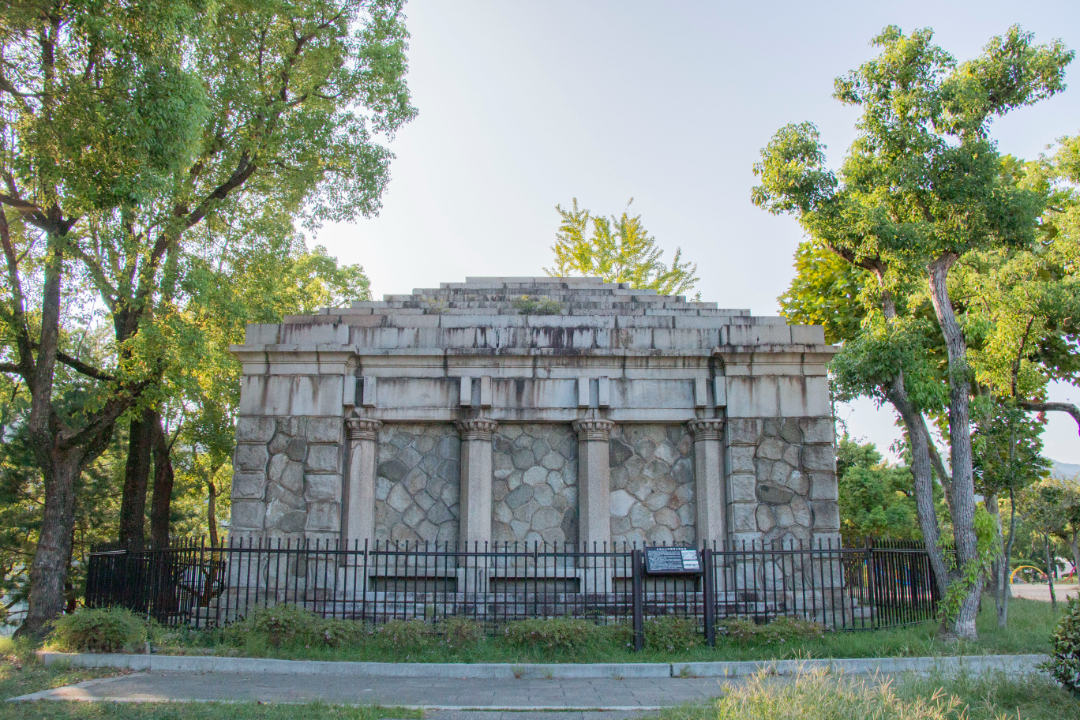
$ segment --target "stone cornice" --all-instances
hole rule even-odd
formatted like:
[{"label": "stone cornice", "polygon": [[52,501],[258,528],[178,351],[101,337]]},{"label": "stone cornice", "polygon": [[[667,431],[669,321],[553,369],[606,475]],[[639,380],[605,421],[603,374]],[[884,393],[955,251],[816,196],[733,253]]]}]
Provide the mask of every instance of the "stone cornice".
[{"label": "stone cornice", "polygon": [[364,440],[376,440],[378,431],[382,424],[380,420],[356,417],[346,418],[346,429],[348,438],[353,441]]},{"label": "stone cornice", "polygon": [[612,421],[603,419],[579,419],[572,422],[572,425],[580,440],[591,441],[601,441],[606,442],[609,440],[610,432],[616,424]]},{"label": "stone cornice", "polygon": [[695,441],[702,441],[706,440],[719,441],[722,437],[724,426],[724,419],[698,419],[692,420],[687,423],[688,428],[693,435]]},{"label": "stone cornice", "polygon": [[493,434],[496,432],[498,425],[494,420],[483,418],[458,421],[457,426],[461,435],[461,440],[475,440],[491,442]]}]

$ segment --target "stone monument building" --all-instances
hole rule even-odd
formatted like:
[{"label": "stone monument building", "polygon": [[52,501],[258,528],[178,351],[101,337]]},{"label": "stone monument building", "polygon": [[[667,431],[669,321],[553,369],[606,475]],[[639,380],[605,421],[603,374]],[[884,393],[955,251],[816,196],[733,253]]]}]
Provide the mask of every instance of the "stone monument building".
[{"label": "stone monument building", "polygon": [[232,494],[231,532],[234,537],[352,543],[402,541],[458,544],[524,543],[637,543],[686,545],[840,540],[833,429],[825,365],[837,348],[825,344],[822,327],[788,325],[782,318],[761,317],[593,278],[474,278],[306,316],[287,316],[281,324],[248,325],[245,344],[231,348],[244,365]]}]

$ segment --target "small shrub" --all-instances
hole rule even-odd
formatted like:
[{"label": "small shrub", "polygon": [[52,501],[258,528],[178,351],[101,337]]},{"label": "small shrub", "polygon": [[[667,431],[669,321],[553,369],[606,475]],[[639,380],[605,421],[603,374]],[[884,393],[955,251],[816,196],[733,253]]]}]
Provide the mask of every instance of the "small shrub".
[{"label": "small shrub", "polygon": [[482,640],[485,634],[482,626],[473,619],[462,617],[448,617],[439,622],[437,628],[443,643],[446,647],[457,650],[474,646]]},{"label": "small shrub", "polygon": [[743,646],[751,644],[781,644],[792,640],[823,637],[826,628],[822,624],[794,617],[781,616],[766,624],[758,624],[749,619],[739,618],[725,620],[718,625],[718,634],[725,636]]},{"label": "small shrub", "polygon": [[308,644],[317,639],[317,627],[318,619],[315,614],[293,604],[283,604],[265,608],[259,608],[253,611],[245,618],[229,627],[226,633],[226,639],[234,644],[244,644],[252,640],[265,642],[272,647],[278,648],[285,644]]},{"label": "small shrub", "polygon": [[523,295],[511,301],[511,306],[518,310],[519,314],[526,315],[557,315],[561,314],[562,305],[557,301],[546,297],[535,298]]},{"label": "small shrub", "polygon": [[1053,645],[1050,660],[1040,666],[1074,695],[1080,699],[1080,598],[1070,597],[1064,612],[1051,638]]},{"label": "small shrub", "polygon": [[53,628],[48,637],[48,643],[64,650],[87,652],[101,652],[108,653],[139,648],[146,641],[147,633],[146,623],[132,612],[121,608],[110,608],[98,609],[82,608],[73,614],[62,616],[53,622]]},{"label": "small shrub", "polygon": [[646,620],[645,625],[645,647],[650,650],[662,652],[681,652],[700,645],[703,638],[699,631],[696,619],[673,616],[662,616]]},{"label": "small shrub", "polygon": [[421,620],[393,620],[379,627],[375,634],[380,643],[390,649],[409,654],[419,653],[431,645],[434,635],[434,631],[430,625]]},{"label": "small shrub", "polygon": [[315,633],[322,645],[332,648],[355,647],[363,645],[370,633],[369,629],[363,622],[350,620],[334,619],[327,619],[316,622]]},{"label": "small shrub", "polygon": [[585,620],[558,618],[556,619],[530,619],[508,623],[503,630],[503,636],[508,644],[519,648],[540,650],[557,653],[574,653],[586,648],[592,641],[596,633],[596,626]]}]

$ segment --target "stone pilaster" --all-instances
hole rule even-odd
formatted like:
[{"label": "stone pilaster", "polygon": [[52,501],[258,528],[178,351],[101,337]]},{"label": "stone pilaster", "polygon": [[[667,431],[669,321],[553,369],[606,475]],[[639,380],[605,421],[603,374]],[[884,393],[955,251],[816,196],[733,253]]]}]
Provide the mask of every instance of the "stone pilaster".
[{"label": "stone pilaster", "polygon": [[373,543],[375,536],[375,521],[374,517],[377,447],[377,435],[381,422],[373,419],[354,417],[346,419],[346,429],[349,445],[349,462],[346,488],[344,493],[345,503],[345,524],[343,538],[348,548],[356,546],[363,547],[366,542]]},{"label": "stone pilaster", "polygon": [[461,440],[459,519],[460,523],[459,542],[462,547],[472,547],[478,543],[481,549],[491,541],[492,501],[492,438],[497,428],[497,423],[489,419],[474,419],[457,422]]},{"label": "stone pilaster", "polygon": [[722,446],[724,423],[723,419],[697,419],[689,422],[688,427],[694,438],[694,465],[696,517],[696,533],[698,544],[722,546],[726,538],[726,515],[727,503],[725,481],[722,470],[723,463]]},{"label": "stone pilaster", "polygon": [[573,426],[579,441],[578,464],[579,541],[591,550],[594,545],[599,548],[610,542],[610,494],[609,440],[611,429],[615,426],[612,421],[600,419],[583,419],[574,421]]}]

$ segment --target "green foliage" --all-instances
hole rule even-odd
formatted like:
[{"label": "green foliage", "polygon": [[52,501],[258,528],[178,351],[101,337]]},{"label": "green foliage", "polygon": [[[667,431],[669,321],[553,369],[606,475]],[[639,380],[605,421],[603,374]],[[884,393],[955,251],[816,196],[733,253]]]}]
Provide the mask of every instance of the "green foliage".
[{"label": "green foliage", "polygon": [[1040,667],[1080,699],[1080,598],[1068,597],[1067,606],[1052,636],[1053,648],[1050,659]]},{"label": "green foliage", "polygon": [[484,628],[476,621],[468,617],[451,616],[440,621],[436,627],[436,631],[439,635],[443,644],[451,650],[459,650],[471,648],[478,644],[485,636]]},{"label": "green foliage", "polygon": [[272,607],[256,609],[241,621],[230,628],[234,633],[233,637],[243,637],[249,635],[261,636],[271,647],[278,648],[284,644],[303,643],[308,642],[317,636],[317,626],[319,619],[315,614],[294,604],[280,604]]},{"label": "green foliage", "polygon": [[147,630],[145,621],[127,610],[120,608],[89,609],[84,608],[72,614],[62,616],[53,621],[53,628],[47,638],[49,644],[63,650],[83,652],[98,652],[109,653],[136,650],[146,640]]},{"label": "green foliage", "polygon": [[845,435],[838,443],[837,468],[842,537],[850,544],[861,543],[864,538],[871,536],[895,539],[921,539],[914,501],[913,477],[906,466],[893,466],[885,462],[872,443],[860,444]]},{"label": "green foliage", "polygon": [[517,310],[521,315],[556,315],[561,314],[562,308],[561,304],[557,301],[553,299],[544,297],[539,298],[524,295],[511,301],[511,306]]},{"label": "green foliage", "polygon": [[407,656],[419,653],[429,647],[435,637],[435,632],[431,625],[421,620],[393,620],[382,625],[378,628],[375,634],[377,641],[385,647],[394,648]]},{"label": "green foliage", "polygon": [[[953,557],[952,562],[956,576],[949,583],[945,597],[939,601],[937,612],[939,617],[945,622],[951,622],[956,619],[965,600],[972,588],[974,588],[981,577],[990,572],[992,564],[1002,553],[1002,543],[996,519],[981,505],[976,508],[973,523],[976,540],[976,554],[973,560],[962,562]],[[948,536],[942,536],[943,545],[948,545]]]},{"label": "green foliage", "polygon": [[726,637],[741,646],[782,644],[800,640],[823,638],[826,630],[825,626],[819,623],[796,617],[780,616],[767,623],[759,624],[750,619],[738,618],[725,620],[718,624],[717,629],[718,635]]},{"label": "green foliage", "polygon": [[[555,254],[555,267],[544,271],[549,275],[598,277],[609,283],[629,283],[631,288],[656,290],[659,295],[676,295],[690,291],[698,280],[696,264],[681,263],[681,250],[677,248],[670,268],[660,260],[664,251],[655,245],[655,238],[649,235],[638,216],[629,216],[625,210],[620,217],[593,216],[587,209],[579,209],[576,197],[571,210],[555,207],[563,219],[552,250]],[[593,234],[588,235],[590,223]]]},{"label": "green foliage", "polygon": [[866,312],[862,297],[868,273],[836,255],[812,243],[803,241],[796,250],[794,266],[796,273],[787,291],[778,298],[781,314],[792,324],[823,325],[826,343],[838,343],[857,336]]},{"label": "green foliage", "polygon": [[585,620],[564,618],[544,619],[535,618],[508,623],[503,629],[502,636],[510,646],[525,649],[534,648],[544,651],[560,654],[571,654],[579,652],[589,646],[597,632],[597,625]]},{"label": "green foliage", "polygon": [[704,640],[696,618],[690,618],[667,615],[648,619],[644,623],[645,641],[645,648],[659,652],[675,653],[688,651],[702,644]]}]

